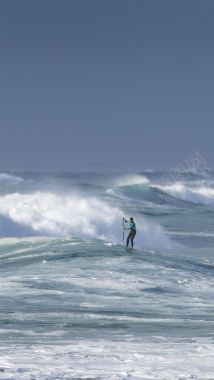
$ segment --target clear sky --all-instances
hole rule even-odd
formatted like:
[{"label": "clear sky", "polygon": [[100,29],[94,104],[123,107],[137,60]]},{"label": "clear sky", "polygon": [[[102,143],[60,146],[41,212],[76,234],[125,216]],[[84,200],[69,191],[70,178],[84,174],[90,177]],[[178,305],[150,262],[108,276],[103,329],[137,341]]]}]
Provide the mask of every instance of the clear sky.
[{"label": "clear sky", "polygon": [[13,169],[89,170],[93,168],[146,169],[170,169],[198,150],[210,166],[214,168],[214,0],[0,0],[0,170]]}]

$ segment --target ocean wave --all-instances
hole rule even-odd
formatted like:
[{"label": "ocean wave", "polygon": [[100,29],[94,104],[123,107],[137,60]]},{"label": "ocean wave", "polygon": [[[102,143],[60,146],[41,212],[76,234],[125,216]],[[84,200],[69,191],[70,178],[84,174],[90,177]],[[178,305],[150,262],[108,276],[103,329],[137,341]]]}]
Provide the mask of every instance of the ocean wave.
[{"label": "ocean wave", "polygon": [[189,205],[199,205],[209,207],[214,207],[214,180],[207,181],[203,181],[199,180],[199,181],[174,182],[170,184],[166,185],[161,185],[156,182],[147,181],[140,183],[135,183],[127,185],[119,186],[112,189],[108,189],[106,192],[107,194],[117,198],[128,199],[133,202],[148,204],[161,205],[171,205],[179,207],[182,207],[189,203]]},{"label": "ocean wave", "polygon": [[[73,236],[92,239],[101,239],[108,242],[121,243],[122,237],[122,219],[124,212],[118,207],[110,205],[104,201],[93,197],[85,198],[78,196],[63,196],[52,193],[37,192],[33,194],[23,194],[15,193],[0,197],[0,236],[30,236],[34,235],[55,236],[65,237],[66,236]],[[143,247],[164,248],[168,249],[173,248],[178,248],[178,244],[169,238],[162,228],[158,225],[151,224],[141,216],[139,214],[136,219],[137,226],[136,246]]]},{"label": "ocean wave", "polygon": [[23,179],[19,177],[7,174],[1,173],[0,174],[0,185],[1,183],[5,184],[7,183],[12,184],[16,184],[23,181]]},{"label": "ocean wave", "polygon": [[198,184],[198,186],[189,185],[181,183],[176,183],[169,186],[160,187],[160,189],[167,193],[169,195],[176,199],[196,205],[200,205],[208,207],[214,207],[214,188],[205,186]]}]

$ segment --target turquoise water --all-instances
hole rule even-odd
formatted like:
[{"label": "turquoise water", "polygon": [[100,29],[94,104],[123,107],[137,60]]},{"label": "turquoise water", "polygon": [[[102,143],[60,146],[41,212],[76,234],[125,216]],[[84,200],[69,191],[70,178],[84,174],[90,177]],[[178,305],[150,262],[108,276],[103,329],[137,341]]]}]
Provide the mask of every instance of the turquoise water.
[{"label": "turquoise water", "polygon": [[[0,317],[0,379],[10,379],[157,379],[161,380],[198,379],[204,380],[213,379],[214,329],[213,310],[214,282],[213,277],[214,261],[213,248],[214,244],[213,219],[214,206],[213,173],[207,172],[193,175],[188,181],[164,185],[159,183],[160,173],[99,174],[39,173],[0,174],[0,294],[1,298]],[[122,227],[122,216],[134,217],[137,227],[134,250],[127,250],[124,246]]]}]

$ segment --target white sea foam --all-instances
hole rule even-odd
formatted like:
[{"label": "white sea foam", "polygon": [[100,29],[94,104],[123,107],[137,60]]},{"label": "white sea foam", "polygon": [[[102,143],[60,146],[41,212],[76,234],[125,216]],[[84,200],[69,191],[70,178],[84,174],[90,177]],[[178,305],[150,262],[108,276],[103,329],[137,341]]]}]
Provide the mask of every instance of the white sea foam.
[{"label": "white sea foam", "polygon": [[156,379],[160,380],[171,379],[169,380],[187,379],[209,380],[213,379],[213,356],[214,352],[213,347],[205,341],[197,342],[193,340],[177,340],[169,342],[165,339],[162,340],[158,337],[154,340],[132,343],[132,336],[127,336],[125,342],[110,342],[106,340],[93,341],[75,342],[69,345],[33,346],[26,349],[24,346],[12,347],[1,352],[1,379],[20,380],[24,378],[30,379],[32,378],[44,380],[59,379],[66,379],[107,378],[113,380],[122,380],[126,379],[137,380],[152,380]]},{"label": "white sea foam", "polygon": [[166,192],[170,195],[180,200],[197,204],[214,207],[214,189],[205,186],[201,186],[195,187],[181,183],[176,183],[169,186],[157,186]]},{"label": "white sea foam", "polygon": [[[94,198],[82,198],[78,196],[63,196],[50,193],[37,192],[33,194],[23,194],[15,193],[0,197],[0,214],[7,219],[7,223],[3,224],[3,233],[7,234],[6,228],[8,223],[11,230],[11,222],[15,223],[14,230],[14,234],[16,231],[16,224],[19,228],[19,236],[29,235],[29,228],[31,235],[36,234],[51,236],[58,236],[62,237],[68,235],[92,239],[96,238],[115,243],[120,243],[122,235],[122,223],[123,211],[116,207],[114,207],[101,200]],[[144,218],[140,217],[136,221],[138,228],[138,232],[136,238],[136,246],[140,247],[167,248],[177,248],[178,244],[174,243],[167,235],[159,225],[150,225]]]}]

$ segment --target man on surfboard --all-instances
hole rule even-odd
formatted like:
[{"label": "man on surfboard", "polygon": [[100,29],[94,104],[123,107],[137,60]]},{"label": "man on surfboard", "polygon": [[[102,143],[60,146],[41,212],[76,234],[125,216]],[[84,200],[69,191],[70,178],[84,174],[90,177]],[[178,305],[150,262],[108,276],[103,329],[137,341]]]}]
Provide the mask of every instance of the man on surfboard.
[{"label": "man on surfboard", "polygon": [[123,217],[123,219],[125,222],[126,223],[130,223],[130,228],[127,228],[123,227],[123,231],[124,229],[126,230],[130,230],[129,234],[127,238],[127,242],[126,246],[129,247],[129,241],[131,238],[131,248],[133,248],[133,240],[136,234],[136,226],[132,217],[131,216],[129,222]]}]

